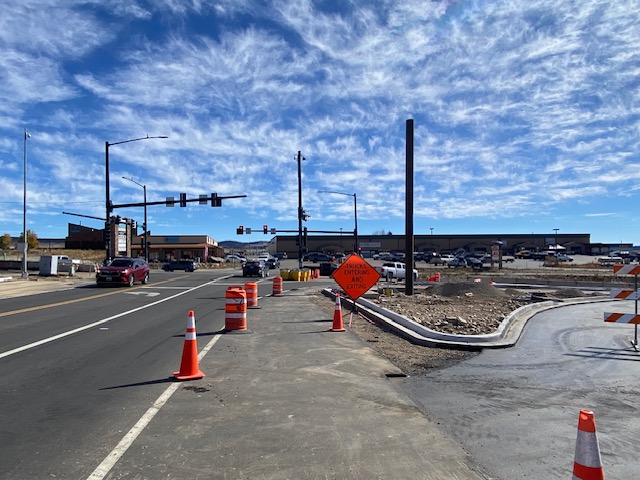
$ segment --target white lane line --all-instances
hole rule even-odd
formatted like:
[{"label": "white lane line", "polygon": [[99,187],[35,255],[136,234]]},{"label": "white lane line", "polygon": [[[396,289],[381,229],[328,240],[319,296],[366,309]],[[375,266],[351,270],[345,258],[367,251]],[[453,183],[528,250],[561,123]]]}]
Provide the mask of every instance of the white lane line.
[{"label": "white lane line", "polygon": [[190,287],[171,286],[167,286],[163,287],[150,285],[149,286],[145,286],[141,288],[143,289],[162,290],[184,290],[190,288]]},{"label": "white lane line", "polygon": [[[131,429],[127,433],[113,450],[106,457],[86,480],[103,480],[109,472],[130,447],[139,435],[149,424],[154,417],[167,402],[180,386],[182,382],[177,382],[170,385],[160,396]],[[221,336],[215,335],[198,356],[200,362]]]},{"label": "white lane line", "polygon": [[110,321],[151,307],[173,299],[196,290],[203,287],[216,283],[221,280],[229,277],[221,277],[223,278],[214,280],[166,298],[151,303],[104,319],[75,329],[22,346],[5,352],[0,353],[0,359],[49,343],[66,337],[104,324]]}]

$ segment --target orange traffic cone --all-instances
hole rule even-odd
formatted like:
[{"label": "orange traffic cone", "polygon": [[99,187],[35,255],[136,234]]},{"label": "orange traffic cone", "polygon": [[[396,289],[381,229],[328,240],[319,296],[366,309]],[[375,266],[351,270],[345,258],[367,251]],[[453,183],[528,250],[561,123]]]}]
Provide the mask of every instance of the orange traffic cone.
[{"label": "orange traffic cone", "polygon": [[333,325],[330,331],[337,332],[344,332],[345,330],[343,326],[342,312],[341,307],[340,294],[336,292],[336,299],[334,315],[333,320]]},{"label": "orange traffic cone", "polygon": [[202,378],[206,375],[199,369],[198,362],[198,354],[195,323],[195,318],[193,310],[189,310],[189,315],[184,344],[181,363],[179,372],[173,372],[174,377],[179,380],[189,380]]},{"label": "orange traffic cone", "polygon": [[596,426],[593,412],[589,410],[581,410],[579,416],[578,430],[573,471],[573,480],[604,480],[604,475],[596,432]]}]

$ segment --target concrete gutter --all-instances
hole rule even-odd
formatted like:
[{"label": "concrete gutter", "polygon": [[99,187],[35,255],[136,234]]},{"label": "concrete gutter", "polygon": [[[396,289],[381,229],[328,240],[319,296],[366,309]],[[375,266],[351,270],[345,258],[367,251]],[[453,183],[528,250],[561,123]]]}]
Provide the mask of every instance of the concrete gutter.
[{"label": "concrete gutter", "polygon": [[[415,322],[404,316],[386,309],[364,298],[359,298],[356,307],[358,312],[367,318],[393,331],[397,334],[416,344],[432,347],[454,348],[470,350],[477,350],[485,348],[504,348],[514,346],[519,338],[528,320],[536,314],[547,310],[572,304],[611,301],[611,298],[587,299],[579,298],[560,301],[547,301],[535,303],[518,308],[505,317],[496,331],[490,334],[472,335],[449,334],[435,331]],[[324,288],[321,293],[335,300],[335,292],[329,288]],[[341,296],[341,303],[348,305],[353,309],[353,300]]]}]

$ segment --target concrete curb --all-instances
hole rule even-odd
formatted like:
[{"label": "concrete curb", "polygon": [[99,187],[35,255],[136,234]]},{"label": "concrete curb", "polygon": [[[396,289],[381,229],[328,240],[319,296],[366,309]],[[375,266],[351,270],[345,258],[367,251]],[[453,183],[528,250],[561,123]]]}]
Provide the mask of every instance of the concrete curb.
[{"label": "concrete curb", "polygon": [[[359,298],[356,306],[357,310],[369,319],[392,330],[413,343],[426,346],[477,350],[485,348],[507,348],[516,344],[528,320],[536,314],[547,310],[572,304],[611,301],[611,298],[597,299],[572,299],[560,302],[554,301],[547,301],[523,306],[515,310],[505,317],[496,331],[490,334],[476,335],[466,335],[450,334],[434,331],[399,314],[386,309],[368,300]],[[335,294],[331,288],[324,288],[321,293],[335,300]],[[345,297],[340,297],[342,302],[353,307],[354,301]]]}]

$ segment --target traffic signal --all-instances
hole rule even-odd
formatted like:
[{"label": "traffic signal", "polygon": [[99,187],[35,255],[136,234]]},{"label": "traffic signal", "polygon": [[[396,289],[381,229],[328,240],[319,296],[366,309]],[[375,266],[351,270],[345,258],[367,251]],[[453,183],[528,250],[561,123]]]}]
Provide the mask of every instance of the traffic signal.
[{"label": "traffic signal", "polygon": [[238,235],[242,235],[244,232],[244,228],[243,226],[239,226],[236,231],[236,232]]},{"label": "traffic signal", "polygon": [[221,207],[222,205],[222,198],[217,197],[217,193],[211,193],[211,207]]},{"label": "traffic signal", "polygon": [[187,199],[186,193],[180,193],[180,198],[179,203],[180,201],[180,207],[186,207]]},{"label": "traffic signal", "polygon": [[135,220],[131,220],[131,229],[135,231],[137,228],[137,221]]},{"label": "traffic signal", "polygon": [[306,247],[307,245],[307,227],[304,227],[303,232],[303,246]]},{"label": "traffic signal", "polygon": [[268,227],[267,225],[263,225],[263,233],[266,234],[268,233]]},{"label": "traffic signal", "polygon": [[302,210],[301,217],[303,221],[307,221],[310,217],[310,215],[304,210]]}]

